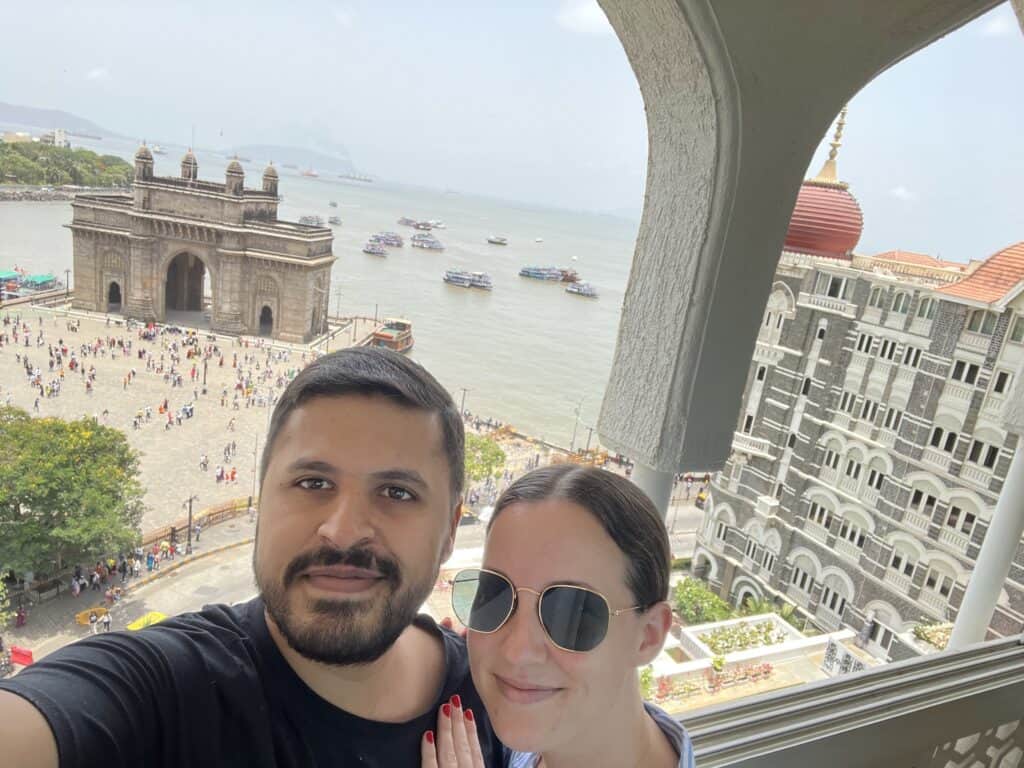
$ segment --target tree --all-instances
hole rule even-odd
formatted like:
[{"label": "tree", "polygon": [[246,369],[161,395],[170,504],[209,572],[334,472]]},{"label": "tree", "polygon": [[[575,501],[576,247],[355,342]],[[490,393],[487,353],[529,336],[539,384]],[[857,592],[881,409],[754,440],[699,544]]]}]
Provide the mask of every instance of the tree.
[{"label": "tree", "polygon": [[138,480],[138,458],[121,432],[86,418],[69,422],[54,418],[31,419],[26,412],[15,408],[0,408],[0,567],[18,572],[53,573],[72,563],[126,550],[136,544],[143,510],[141,485]]},{"label": "tree", "polygon": [[0,630],[6,627],[11,618],[15,615],[11,608],[8,595],[6,582],[0,579]]},{"label": "tree", "polygon": [[687,624],[698,624],[725,620],[733,617],[733,613],[729,605],[698,579],[688,577],[679,582],[675,587],[674,600],[676,611]]},{"label": "tree", "polygon": [[467,478],[471,481],[478,482],[490,477],[496,477],[501,474],[506,462],[506,454],[496,442],[488,438],[467,433],[465,443],[465,469]]}]

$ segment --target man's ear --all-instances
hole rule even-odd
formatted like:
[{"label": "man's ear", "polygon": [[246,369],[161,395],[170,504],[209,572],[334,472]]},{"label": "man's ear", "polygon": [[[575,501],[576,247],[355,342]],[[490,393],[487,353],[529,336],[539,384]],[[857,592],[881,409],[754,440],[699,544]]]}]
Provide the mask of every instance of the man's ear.
[{"label": "man's ear", "polygon": [[672,623],[672,614],[670,606],[665,600],[654,605],[641,615],[642,627],[641,642],[637,649],[636,666],[643,666],[651,663],[662,649],[667,635]]},{"label": "man's ear", "polygon": [[456,503],[452,512],[450,528],[445,543],[440,563],[444,563],[450,558],[454,550],[455,540],[458,528],[463,512],[463,505],[461,500]]}]

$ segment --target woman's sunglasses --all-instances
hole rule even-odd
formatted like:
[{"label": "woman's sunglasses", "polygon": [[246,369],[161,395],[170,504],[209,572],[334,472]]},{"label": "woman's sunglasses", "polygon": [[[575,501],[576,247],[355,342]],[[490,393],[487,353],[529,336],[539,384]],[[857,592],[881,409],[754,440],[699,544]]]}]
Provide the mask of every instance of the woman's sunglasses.
[{"label": "woman's sunglasses", "polygon": [[551,642],[560,649],[572,652],[588,652],[597,647],[606,637],[610,618],[639,609],[639,605],[612,611],[606,598],[598,592],[574,585],[552,584],[540,592],[526,588],[516,588],[509,579],[497,572],[481,569],[467,569],[457,573],[453,580],[452,601],[454,611],[460,622],[470,630],[486,634],[494,633],[504,625],[516,610],[519,592],[524,591],[538,596],[537,606],[540,623]]}]

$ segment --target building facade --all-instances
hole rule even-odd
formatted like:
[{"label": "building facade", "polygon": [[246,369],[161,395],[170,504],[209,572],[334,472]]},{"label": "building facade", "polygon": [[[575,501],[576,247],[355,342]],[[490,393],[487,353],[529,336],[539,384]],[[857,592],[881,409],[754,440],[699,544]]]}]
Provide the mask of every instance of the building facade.
[{"label": "building facade", "polygon": [[[899,636],[920,623],[954,620],[1018,440],[1003,428],[1002,411],[1016,377],[1024,374],[1024,242],[965,266],[917,254],[891,252],[874,257],[852,256],[863,222],[853,196],[835,176],[834,152],[821,174],[803,184],[763,319],[729,461],[714,480],[694,560],[694,571],[736,605],[751,597],[793,603],[821,630],[852,626],[874,654],[898,658],[907,651]],[[1021,544],[989,629],[990,636],[1004,636],[1024,631],[1024,548]]]},{"label": "building facade", "polygon": [[167,322],[169,311],[177,321],[188,322],[189,313],[201,313],[211,329],[229,333],[262,335],[286,341],[306,342],[326,331],[333,241],[330,229],[277,220],[278,174],[271,164],[262,175],[262,189],[245,189],[243,168],[236,159],[228,164],[224,184],[198,180],[198,163],[191,150],[182,158],[180,178],[153,176],[153,154],[143,145],[135,155],[135,177],[132,195],[79,195],[74,199],[72,223],[75,291],[73,307],[99,312],[114,312],[143,321]]}]

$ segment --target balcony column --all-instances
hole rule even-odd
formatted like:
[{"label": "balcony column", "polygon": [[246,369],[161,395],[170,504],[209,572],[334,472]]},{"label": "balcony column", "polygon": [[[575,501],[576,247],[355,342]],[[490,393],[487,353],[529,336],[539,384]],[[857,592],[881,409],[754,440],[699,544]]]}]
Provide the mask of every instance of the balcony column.
[{"label": "balcony column", "polygon": [[1006,581],[1017,549],[1024,534],[1024,440],[1018,434],[1018,443],[991,521],[973,571],[947,647],[951,649],[961,649],[971,644],[984,641],[1001,591]]},{"label": "balcony column", "polygon": [[674,482],[674,473],[661,471],[640,463],[635,463],[632,475],[633,482],[650,497],[656,507],[661,514],[663,520],[666,519]]}]

